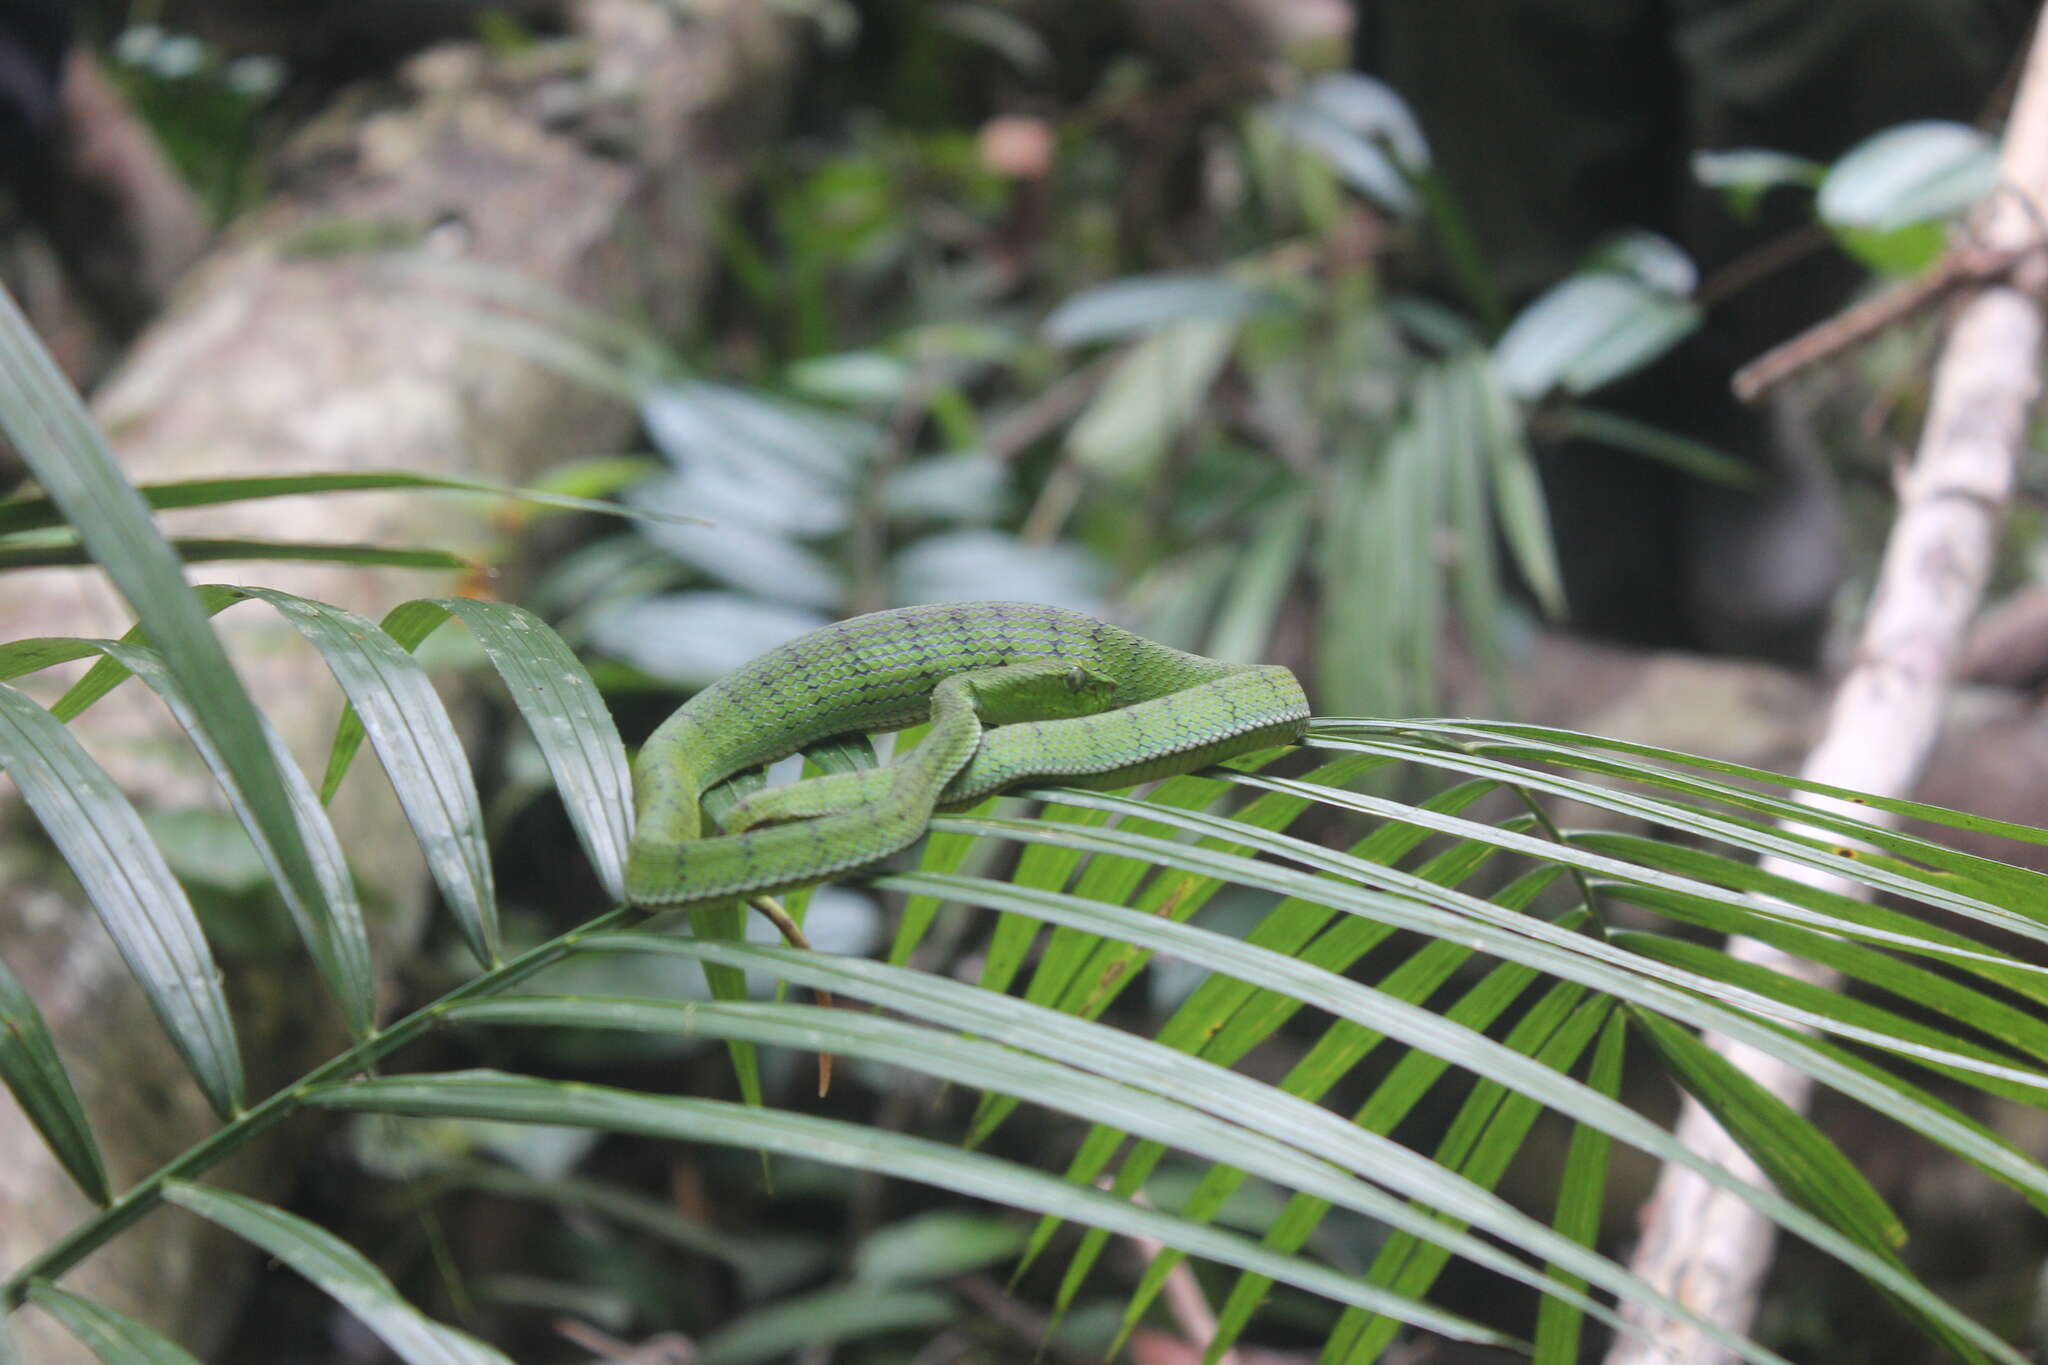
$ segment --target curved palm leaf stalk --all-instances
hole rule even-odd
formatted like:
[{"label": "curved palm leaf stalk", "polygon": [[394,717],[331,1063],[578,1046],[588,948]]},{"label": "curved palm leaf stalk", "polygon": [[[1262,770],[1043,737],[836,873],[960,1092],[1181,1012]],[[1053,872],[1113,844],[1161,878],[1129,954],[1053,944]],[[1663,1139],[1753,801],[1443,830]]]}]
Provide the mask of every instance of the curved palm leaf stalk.
[{"label": "curved palm leaf stalk", "polygon": [[[2048,43],[2037,33],[2007,131],[2000,181],[2009,191],[1988,204],[1981,239],[1990,247],[2036,252],[2012,286],[1989,287],[1956,316],[1935,379],[1931,405],[1915,466],[1901,483],[1900,508],[1852,670],[1837,689],[1824,737],[1807,760],[1806,775],[1823,783],[1900,795],[1916,783],[1938,731],[1942,698],[1966,627],[1982,596],[2038,389],[2042,331],[2039,203],[2048,202]],[[1648,1204],[1635,1269],[1722,1323],[1744,1331],[1755,1314],[1772,1253],[1773,1229],[1684,1172],[1666,1168]],[[1686,1142],[1755,1177],[1757,1144],[1718,1123],[1703,1103],[1690,1102],[1678,1129]],[[1734,1040],[1714,1038],[1711,1045],[1788,1107],[1804,1109],[1811,1080]],[[1688,1328],[1667,1324],[1651,1339],[1617,1339],[1608,1365],[1645,1365],[1659,1348],[1713,1365],[1727,1357]],[[1834,969],[1754,939],[1735,938],[1730,955],[1832,990],[1842,979]],[[1835,880],[1807,868],[1765,864],[1768,870],[1830,888]]]}]

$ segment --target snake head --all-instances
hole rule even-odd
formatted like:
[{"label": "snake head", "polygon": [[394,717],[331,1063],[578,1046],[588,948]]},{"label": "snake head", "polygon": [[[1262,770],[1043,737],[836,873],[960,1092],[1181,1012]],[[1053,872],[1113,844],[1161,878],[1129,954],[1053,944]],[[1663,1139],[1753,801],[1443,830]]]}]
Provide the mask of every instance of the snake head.
[{"label": "snake head", "polygon": [[1067,670],[1064,678],[1067,695],[1063,704],[1054,708],[1060,716],[1075,716],[1096,714],[1113,709],[1119,684],[1109,675],[1075,664]]}]

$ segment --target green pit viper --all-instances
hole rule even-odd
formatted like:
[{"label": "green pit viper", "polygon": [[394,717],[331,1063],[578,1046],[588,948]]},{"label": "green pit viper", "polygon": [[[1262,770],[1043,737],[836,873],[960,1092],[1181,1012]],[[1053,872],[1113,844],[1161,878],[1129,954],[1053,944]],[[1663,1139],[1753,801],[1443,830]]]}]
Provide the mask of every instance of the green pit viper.
[{"label": "green pit viper", "polygon": [[[1228,663],[1172,649],[1075,612],[1017,602],[921,605],[860,616],[817,630],[760,656],[691,698],[648,739],[634,766],[637,820],[628,856],[627,900],[650,908],[697,905],[766,895],[868,868],[917,841],[936,810],[958,808],[1027,779],[1108,788],[1191,771],[1238,754],[1298,738],[1310,714],[1302,688],[1287,668]],[[720,821],[726,832],[704,837],[704,796],[729,778],[834,737],[898,729],[929,720],[930,732],[904,759],[885,767],[815,778],[747,797]]]}]

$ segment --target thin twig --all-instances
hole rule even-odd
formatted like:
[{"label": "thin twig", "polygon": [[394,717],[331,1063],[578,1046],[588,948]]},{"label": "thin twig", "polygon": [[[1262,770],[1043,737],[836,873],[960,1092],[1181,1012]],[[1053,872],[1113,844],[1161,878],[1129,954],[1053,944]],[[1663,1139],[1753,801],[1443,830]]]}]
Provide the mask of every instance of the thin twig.
[{"label": "thin twig", "polygon": [[1963,288],[1991,283],[2007,275],[2022,258],[2036,248],[2033,244],[1999,249],[1964,245],[1951,249],[1919,277],[1886,290],[1807,329],[1736,371],[1730,386],[1741,401],[1753,403],[1774,387],[1802,372],[1869,341],[1885,331],[1923,313]]}]

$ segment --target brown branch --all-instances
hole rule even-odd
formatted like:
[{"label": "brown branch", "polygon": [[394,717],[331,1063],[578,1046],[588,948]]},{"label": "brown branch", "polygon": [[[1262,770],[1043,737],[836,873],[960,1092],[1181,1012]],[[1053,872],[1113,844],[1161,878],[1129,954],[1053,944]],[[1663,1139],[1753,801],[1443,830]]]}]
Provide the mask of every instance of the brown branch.
[{"label": "brown branch", "polygon": [[1740,401],[1753,403],[1778,384],[1869,341],[1890,328],[1919,315],[1964,288],[1992,283],[2006,277],[2023,257],[2040,248],[2038,242],[1997,249],[1973,245],[1954,247],[1919,277],[1886,290],[1807,329],[1736,371],[1731,386]]}]

